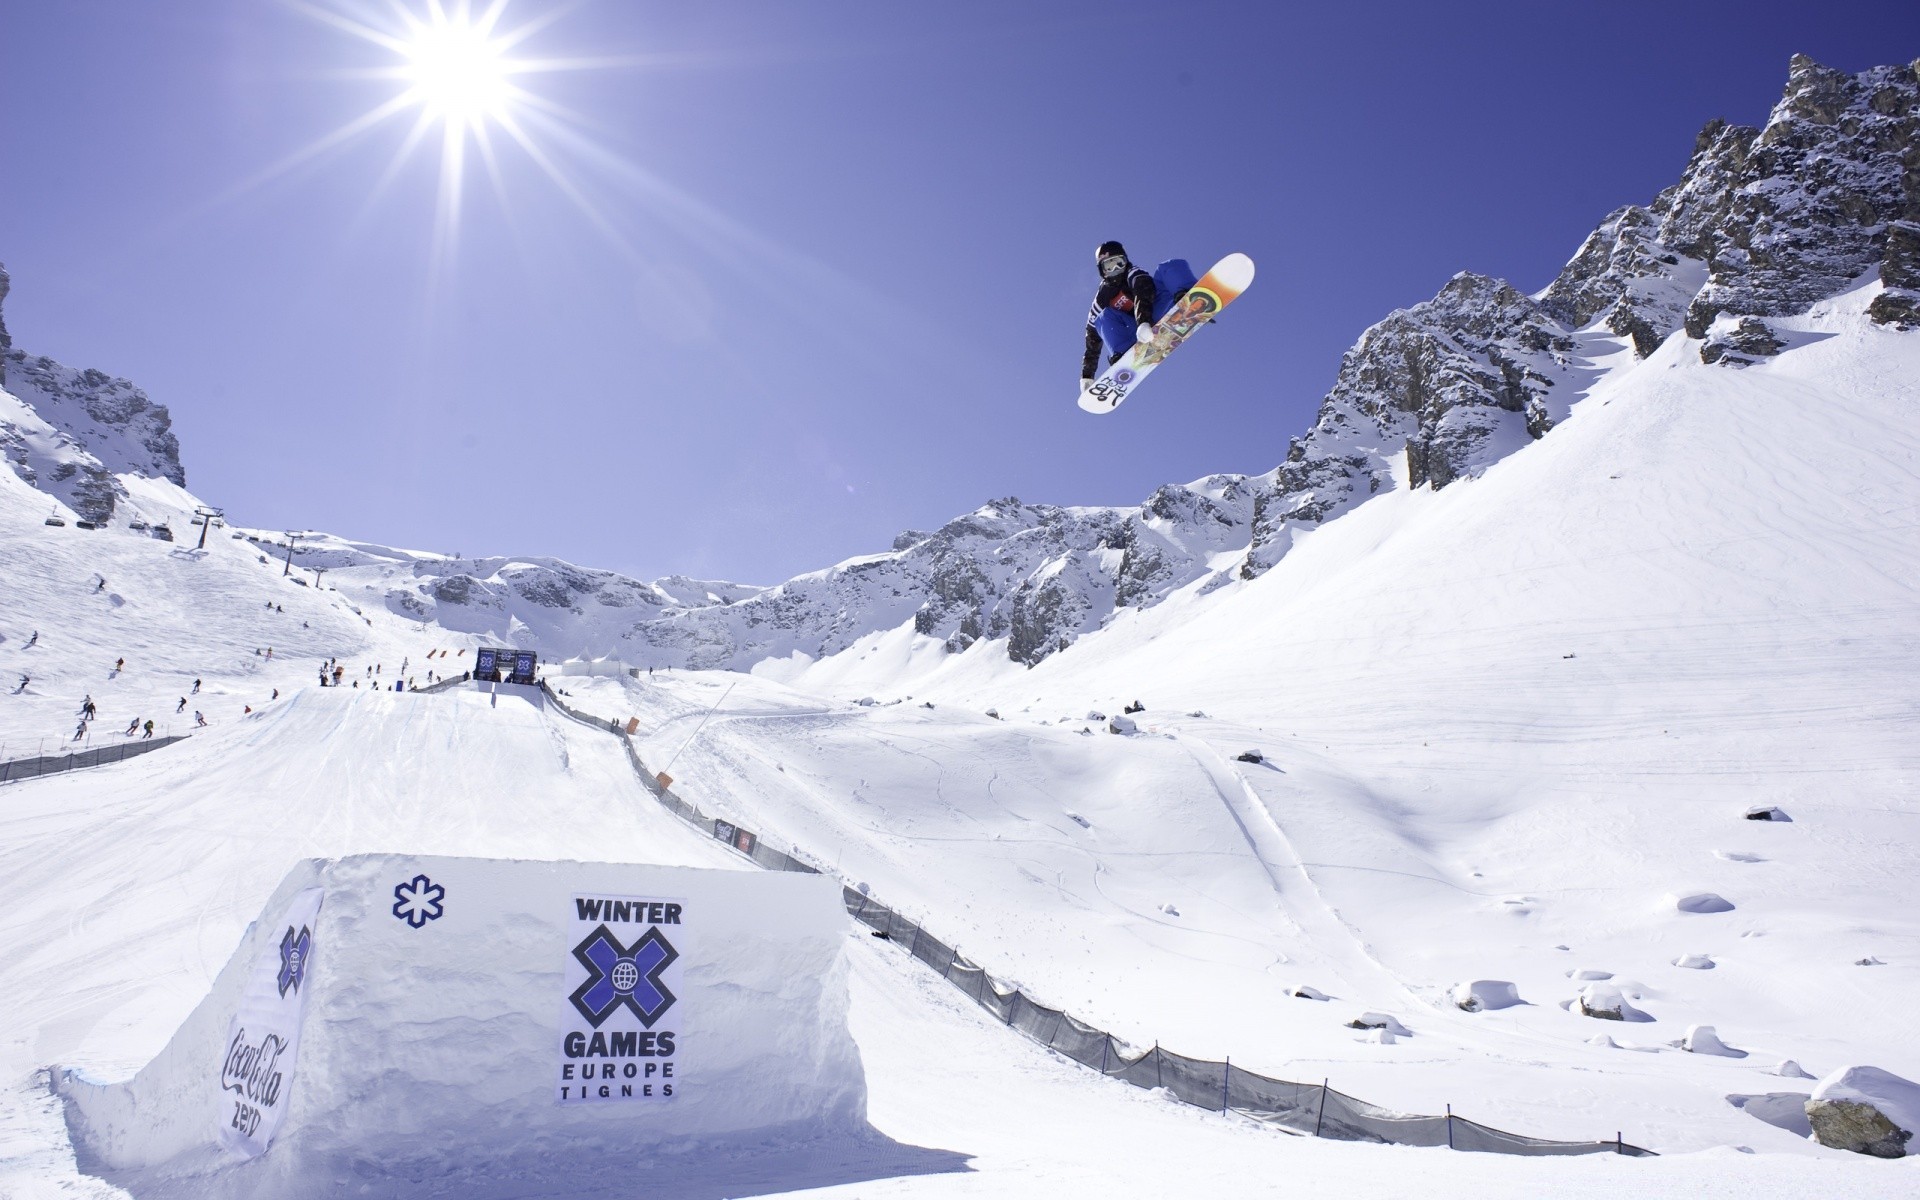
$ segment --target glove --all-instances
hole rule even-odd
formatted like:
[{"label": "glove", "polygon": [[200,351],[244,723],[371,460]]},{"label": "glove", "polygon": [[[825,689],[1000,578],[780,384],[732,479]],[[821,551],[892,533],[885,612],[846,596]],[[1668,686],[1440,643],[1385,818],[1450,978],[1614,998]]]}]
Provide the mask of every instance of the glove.
[{"label": "glove", "polygon": [[1080,389],[1083,394],[1092,387],[1095,381],[1093,377],[1083,376],[1080,380]]},{"label": "glove", "polygon": [[1147,343],[1153,340],[1154,334],[1154,328],[1152,324],[1147,322],[1142,322],[1137,326],[1136,339],[1138,343]]}]

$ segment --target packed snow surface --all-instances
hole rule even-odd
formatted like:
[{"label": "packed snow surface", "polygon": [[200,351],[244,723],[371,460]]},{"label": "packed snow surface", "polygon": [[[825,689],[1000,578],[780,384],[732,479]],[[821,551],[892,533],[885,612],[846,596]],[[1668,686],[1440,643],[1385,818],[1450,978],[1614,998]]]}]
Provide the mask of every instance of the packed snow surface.
[{"label": "packed snow surface", "polygon": [[[795,1176],[705,1163],[676,1177],[681,1194],[961,1195],[1280,1194],[1404,1195],[1415,1172],[1426,1191],[1480,1195],[1911,1195],[1914,1167],[1830,1151],[1727,1100],[1781,1091],[1773,1066],[1788,1058],[1821,1075],[1853,1062],[1919,1078],[1911,999],[1920,992],[1920,879],[1913,793],[1920,698],[1920,341],[1866,324],[1858,292],[1776,325],[1794,344],[1747,369],[1709,368],[1680,336],[1643,362],[1610,365],[1548,438],[1439,493],[1395,487],[1310,533],[1260,579],[1191,589],[1109,625],[1027,671],[990,645],[951,655],[900,628],[773,677],[689,673],[557,679],[578,706],[639,725],[641,754],[689,797],[865,886],[999,976],[1132,1042],[1312,1081],[1408,1112],[1453,1111],[1522,1134],[1589,1140],[1618,1132],[1662,1159],[1513,1159],[1299,1140],[1100,1079],[999,1028],[894,948],[851,932],[851,1026],[867,1071],[870,1121],[894,1146]],[[45,525],[43,495],[0,471],[0,666],[30,678],[0,709],[6,758],[69,740],[89,692],[102,713],[80,740],[112,740],[136,717],[179,732],[198,708],[210,721],[189,740],[124,764],[0,786],[0,1194],[123,1195],[80,1169],[43,1071],[56,1062],[122,1081],[153,1060],[192,1012],[294,861],[374,852],[745,867],[653,804],[613,738],[511,693],[394,694],[391,680],[461,671],[475,640],[370,607],[217,530],[206,546]],[[143,511],[186,531],[193,498],[173,485],[121,476]],[[1651,1021],[1602,1023],[1573,1010],[1588,982],[1613,988]],[[1459,980],[1508,981],[1528,1003],[1468,1013],[1449,994]],[[1701,1024],[1748,1057],[1689,1053],[1671,1044]],[[359,688],[315,688],[321,662],[338,658]],[[1407,1030],[1388,1044],[1351,1023],[1370,1012]],[[1090,717],[1140,703],[1126,737]],[[1682,912],[1677,900],[1708,893],[1731,908]],[[1755,806],[1791,812],[1791,821],[1746,821]]]}]

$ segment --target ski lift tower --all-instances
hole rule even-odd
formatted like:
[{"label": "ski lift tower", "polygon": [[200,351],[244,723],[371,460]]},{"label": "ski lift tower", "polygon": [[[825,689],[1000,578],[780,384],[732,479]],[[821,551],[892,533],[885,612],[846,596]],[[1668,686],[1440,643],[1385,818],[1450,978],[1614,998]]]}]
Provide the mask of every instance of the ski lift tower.
[{"label": "ski lift tower", "polygon": [[219,508],[204,505],[196,507],[191,523],[201,526],[201,532],[196,550],[204,549],[209,527],[223,524],[224,511]]}]

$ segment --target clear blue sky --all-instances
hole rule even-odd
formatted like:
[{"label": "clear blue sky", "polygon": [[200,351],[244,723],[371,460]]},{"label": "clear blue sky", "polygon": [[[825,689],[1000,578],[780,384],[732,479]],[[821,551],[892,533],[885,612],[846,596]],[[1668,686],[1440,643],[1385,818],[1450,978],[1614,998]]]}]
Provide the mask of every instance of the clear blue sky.
[{"label": "clear blue sky", "polygon": [[[498,30],[552,17],[509,53],[520,60],[598,59],[596,67],[517,76],[520,86],[573,115],[563,124],[521,105],[518,120],[545,165],[494,127],[497,177],[470,151],[457,232],[442,209],[440,132],[405,153],[411,109],[285,167],[289,157],[398,93],[395,53],[314,16],[319,9],[388,29],[427,0],[0,0],[0,256],[15,278],[6,318],[20,348],[129,377],[172,410],[192,488],[242,521],[471,554],[550,554],[648,577],[678,572],[765,583],[874,550],[1001,495],[1062,504],[1135,504],[1163,483],[1273,467],[1332,381],[1342,352],[1366,326],[1470,268],[1539,289],[1605,213],[1674,182],[1707,119],[1764,120],[1796,50],[1848,71],[1920,56],[1920,3],[1372,3],[1038,2],[512,0]],[[1091,418],[1073,405],[1094,245],[1114,236],[1144,259],[1249,252],[1261,273],[1248,295],[1115,415]]]}]

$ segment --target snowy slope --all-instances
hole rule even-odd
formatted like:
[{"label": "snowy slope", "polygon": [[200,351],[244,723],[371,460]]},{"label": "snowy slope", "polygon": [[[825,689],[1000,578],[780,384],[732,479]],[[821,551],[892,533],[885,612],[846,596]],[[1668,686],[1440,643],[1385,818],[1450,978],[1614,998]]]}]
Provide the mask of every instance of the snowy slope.
[{"label": "snowy slope", "polygon": [[[400,846],[410,853],[602,858],[712,866],[741,865],[709,839],[682,828],[644,797],[614,740],[527,703],[463,690],[424,696],[311,689],[272,713],[127,764],[6,787],[0,823],[0,1005],[10,1016],[0,1046],[0,1194],[18,1198],[126,1195],[76,1171],[57,1107],[38,1072],[51,1061],[77,1065],[104,1079],[126,1075],[157,1051],[211,982],[285,865],[300,857]],[[1514,1159],[1307,1141],[1179,1105],[1067,1064],[991,1021],[894,949],[852,932],[854,1028],[870,1083],[870,1120],[905,1148],[888,1158],[816,1164],[813,1170],[772,1180],[731,1174],[729,1163],[680,1166],[670,1193],[654,1178],[647,1195],[958,1196],[1044,1198],[1160,1194],[1293,1195],[1304,1186],[1355,1197],[1401,1196],[1414,1171],[1438,1194],[1612,1196],[1624,1187],[1668,1194],[1802,1195],[1822,1189],[1866,1197],[1901,1195],[1906,1176],[1849,1155],[1822,1162],[1724,1151],[1651,1160]],[[371,1195],[409,1194],[370,1179]],[[558,1163],[555,1195],[573,1194]]]},{"label": "snowy slope", "polygon": [[[807,854],[942,934],[993,972],[1132,1041],[1337,1086],[1375,1102],[1568,1139],[1622,1134],[1672,1156],[1651,1162],[1511,1160],[1295,1141],[1097,1080],[994,1027],[890,949],[856,936],[855,1017],[879,1128],[899,1141],[974,1154],[975,1174],[757,1181],[842,1195],[1390,1194],[1421,1184],[1448,1194],[1912,1194],[1915,1163],[1869,1163],[1810,1145],[1782,1114],[1828,1070],[1859,1062],[1920,1079],[1911,1003],[1920,992],[1920,741],[1920,337],[1909,330],[1920,262],[1900,162],[1920,120],[1911,68],[1841,75],[1800,59],[1765,129],[1708,127],[1676,188],[1612,215],[1538,296],[1470,273],[1362,335],[1314,426],[1266,477],[1213,476],[1123,510],[1001,503],[772,589],[676,578],[647,584],[537,556],[477,560],[314,536],[284,570],[265,531],[219,529],[199,551],[176,458],[136,388],[9,352],[0,429],[0,692],[0,758],[65,745],[84,694],[103,710],[80,744],[112,743],[136,717],[176,733],[199,708],[211,722],[190,741],[119,766],[0,787],[0,1195],[116,1194],[76,1174],[56,1107],[34,1074],[54,1061],[125,1075],[162,1046],[293,858],[378,850],[739,865],[651,805],[612,740],[514,697],[392,694],[395,677],[460,671],[479,641],[746,669],[561,681],[591,711],[642,720],[642,752],[690,797]],[[1452,997],[1475,982],[1512,983],[1522,1004],[1467,1013]],[[1604,1022],[1571,1007],[1610,987],[1648,1019]],[[1362,1011],[1389,1014],[1410,1032],[1386,1044],[1347,1026]],[[1137,699],[1139,733],[1109,734],[1104,716]],[[334,657],[360,688],[309,686]],[[134,522],[169,525],[179,542],[135,536]],[[738,1193],[741,1180],[703,1178],[697,1194]],[[1790,822],[1742,819],[1776,805]]]},{"label": "snowy slope", "polygon": [[[676,759],[677,787],[838,867],[1038,996],[1131,1037],[1297,1079],[1334,1075],[1370,1099],[1420,1112],[1454,1108],[1511,1128],[1569,1138],[1613,1127],[1663,1150],[1732,1141],[1793,1150],[1803,1142],[1736,1109],[1725,1098],[1800,1087],[1767,1072],[1788,1058],[1817,1073],[1853,1060],[1920,1074],[1908,1006],[1920,989],[1920,818],[1911,793],[1920,702],[1920,407],[1920,343],[1862,319],[1872,286],[1781,325],[1797,346],[1738,373],[1703,363],[1687,338],[1601,383],[1551,438],[1447,492],[1396,490],[1313,533],[1269,574],[1139,613],[1031,670],[921,651],[889,634],[794,673],[787,682],[662,674],[638,682],[596,681],[601,710],[642,714],[650,763]],[[1581,972],[1607,972],[1654,1021],[1624,1025],[1569,1013]],[[1467,1015],[1447,1002],[1452,985],[1479,978],[1515,981],[1525,1007]],[[1342,1023],[1364,1008],[1395,1013],[1415,1034],[1395,1047],[1361,1045]],[[1711,1024],[1747,1058],[1690,1055],[1667,1046],[1694,1024]],[[1080,734],[1139,698],[1145,737]],[[1678,901],[1708,892],[1734,905],[1723,913],[1681,912]],[[1791,824],[1744,821],[1753,805],[1781,806]],[[732,684],[726,705],[690,743],[694,721]],[[1334,995],[1323,1005],[1285,995],[1297,983]],[[1266,764],[1232,761],[1256,746]]]}]

